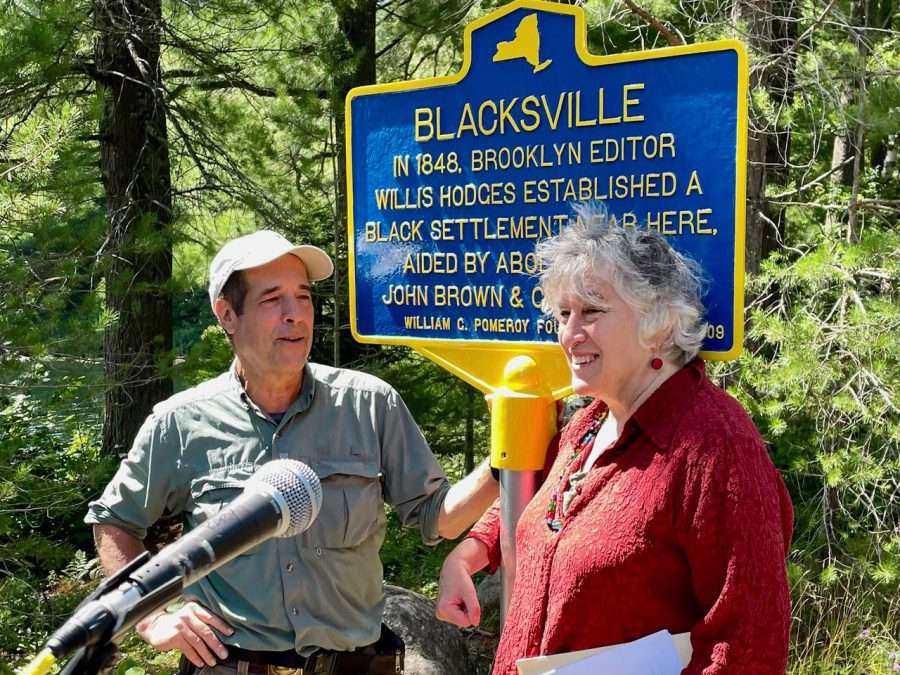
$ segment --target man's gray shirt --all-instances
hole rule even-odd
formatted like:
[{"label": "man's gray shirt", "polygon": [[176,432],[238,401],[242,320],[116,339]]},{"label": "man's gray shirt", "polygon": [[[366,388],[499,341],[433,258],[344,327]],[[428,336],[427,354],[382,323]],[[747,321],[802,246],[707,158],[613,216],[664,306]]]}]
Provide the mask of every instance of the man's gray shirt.
[{"label": "man's gray shirt", "polygon": [[322,480],[323,504],[318,518],[307,531],[293,538],[270,539],[192,585],[186,593],[224,619],[236,632],[222,641],[248,649],[309,652],[313,646],[346,651],[378,640],[384,603],[383,580],[379,551],[385,535],[384,501],[393,505],[404,525],[417,525],[427,543],[437,542],[437,518],[450,484],[398,393],[380,379],[358,372],[308,363],[298,397],[278,425],[248,398],[233,370],[158,404],[139,432],[131,450],[99,500],[92,502],[84,522],[112,524],[143,540],[149,527],[165,513],[181,513],[186,529],[197,527],[240,493],[244,483],[260,465],[274,458],[292,458],[308,464]]}]

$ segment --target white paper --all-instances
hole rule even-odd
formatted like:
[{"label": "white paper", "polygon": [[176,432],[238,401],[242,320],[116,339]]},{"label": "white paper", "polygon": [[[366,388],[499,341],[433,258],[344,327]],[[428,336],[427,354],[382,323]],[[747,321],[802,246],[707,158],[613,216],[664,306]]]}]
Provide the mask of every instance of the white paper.
[{"label": "white paper", "polygon": [[670,634],[666,629],[631,642],[619,645],[562,667],[556,670],[557,675],[678,675],[682,670],[682,664]]},{"label": "white paper", "polygon": [[[519,675],[556,675],[586,673],[593,675],[604,675],[612,673],[616,675],[630,675],[634,673],[665,673],[679,673],[690,662],[692,651],[689,632],[672,635],[664,630],[657,633],[629,643],[522,659],[517,660]],[[652,665],[648,667],[641,662],[637,665],[629,664],[630,654],[636,644],[639,651],[647,650],[650,656],[660,661],[661,670]],[[667,670],[665,668],[670,662],[666,639],[676,653],[677,665]],[[614,659],[611,665],[604,661],[597,661],[592,658],[603,654],[612,654]],[[568,668],[585,661],[585,665],[581,670]],[[643,641],[653,638],[650,644]]]}]

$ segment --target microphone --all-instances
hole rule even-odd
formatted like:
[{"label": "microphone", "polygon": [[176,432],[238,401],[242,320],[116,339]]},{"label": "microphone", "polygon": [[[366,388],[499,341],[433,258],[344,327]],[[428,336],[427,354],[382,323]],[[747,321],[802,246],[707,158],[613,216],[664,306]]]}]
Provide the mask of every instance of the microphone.
[{"label": "microphone", "polygon": [[79,607],[66,623],[52,635],[46,646],[57,659],[79,648],[118,639],[148,614],[180,596],[184,588],[270,537],[291,537],[307,529],[318,515],[322,500],[321,485],[317,476],[306,464],[295,460],[281,459],[267,462],[247,481],[243,493],[214,516],[152,557],[145,553],[111,578]]}]

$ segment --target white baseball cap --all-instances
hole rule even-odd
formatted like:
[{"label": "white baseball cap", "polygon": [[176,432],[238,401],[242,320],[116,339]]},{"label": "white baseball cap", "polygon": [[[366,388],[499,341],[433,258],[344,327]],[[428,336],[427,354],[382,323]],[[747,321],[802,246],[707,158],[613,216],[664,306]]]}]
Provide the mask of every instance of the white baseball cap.
[{"label": "white baseball cap", "polygon": [[334,267],[331,258],[320,248],[310,245],[296,246],[278,233],[268,230],[262,230],[240,237],[226,243],[215,256],[210,265],[209,274],[209,296],[212,307],[233,272],[262,266],[286,254],[292,254],[303,262],[311,282],[324,280],[332,275]]}]

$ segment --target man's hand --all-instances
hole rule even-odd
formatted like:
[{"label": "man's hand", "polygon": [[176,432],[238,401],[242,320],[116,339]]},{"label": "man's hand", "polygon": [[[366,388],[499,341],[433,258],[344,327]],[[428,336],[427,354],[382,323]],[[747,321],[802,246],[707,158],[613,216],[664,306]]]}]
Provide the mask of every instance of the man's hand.
[{"label": "man's hand", "polygon": [[480,623],[481,610],[472,578],[472,574],[487,565],[487,549],[481,542],[474,539],[465,539],[449,554],[443,565],[440,573],[438,599],[436,606],[436,617],[441,620],[461,627],[476,626]]},{"label": "man's hand", "polygon": [[[234,630],[220,618],[195,602],[188,602],[176,612],[170,613],[163,611],[153,614],[139,622],[135,627],[137,632],[148,644],[161,651],[179,649],[196,667],[215,666],[218,660],[226,658],[228,652],[214,631],[230,636]],[[96,524],[93,530],[98,553],[105,572],[108,577],[145,550],[141,541],[117,526],[106,524]]]},{"label": "man's hand", "polygon": [[170,613],[163,611],[145,619],[136,626],[137,633],[149,644],[160,651],[179,649],[189,661],[199,668],[216,665],[218,661],[227,657],[227,650],[218,637],[215,630],[227,636],[233,634],[233,629],[221,619],[197,603],[190,601],[176,612]]}]

